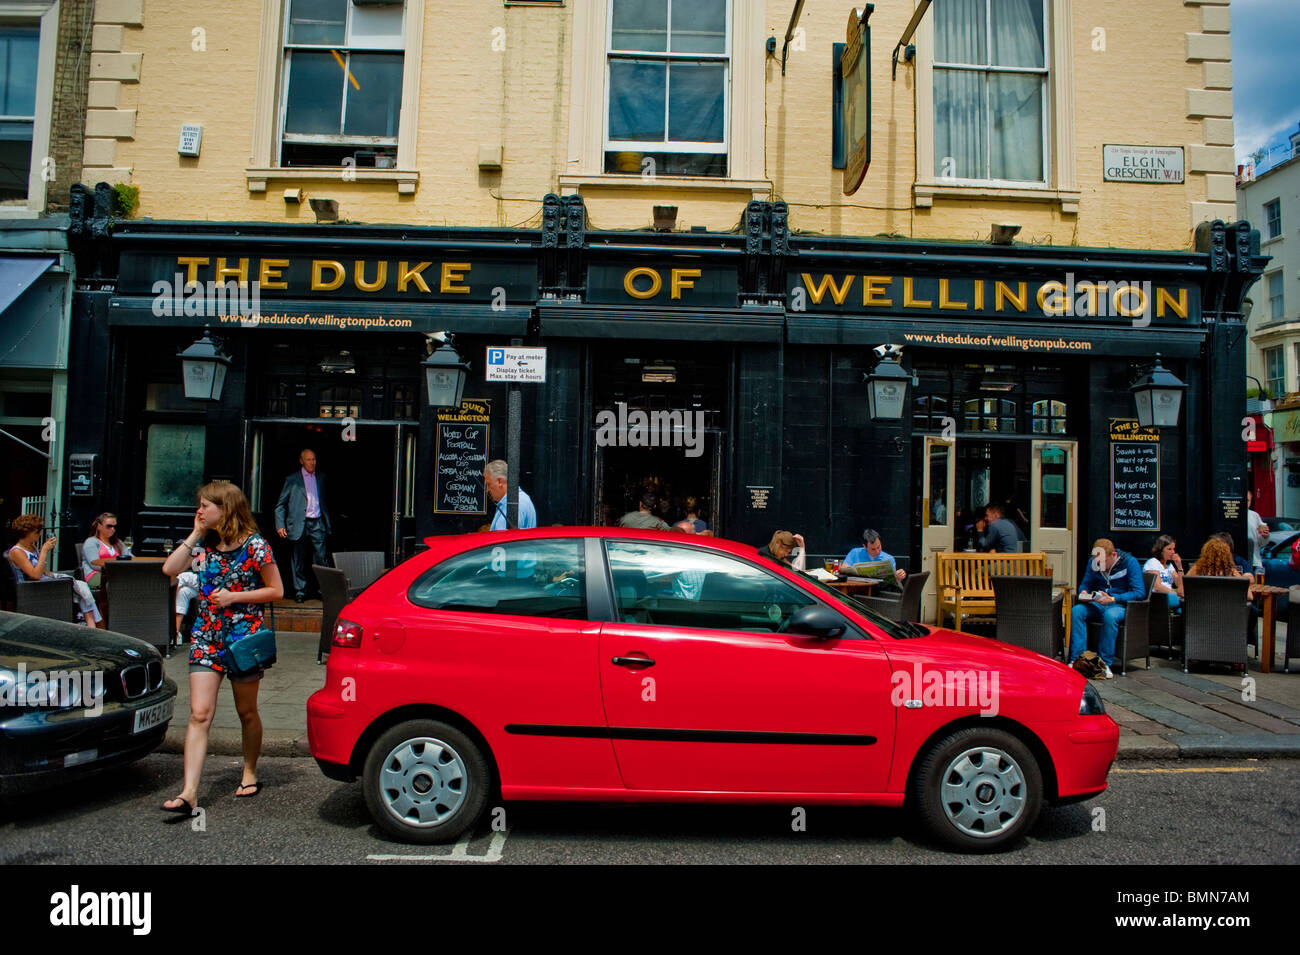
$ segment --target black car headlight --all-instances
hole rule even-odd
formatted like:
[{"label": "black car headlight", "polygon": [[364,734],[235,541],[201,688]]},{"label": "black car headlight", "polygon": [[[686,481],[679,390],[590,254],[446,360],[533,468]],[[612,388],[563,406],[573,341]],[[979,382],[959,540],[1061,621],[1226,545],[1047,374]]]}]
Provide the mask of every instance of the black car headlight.
[{"label": "black car headlight", "polygon": [[1101,715],[1105,713],[1103,698],[1091,683],[1086,683],[1084,689],[1079,709],[1079,715]]}]

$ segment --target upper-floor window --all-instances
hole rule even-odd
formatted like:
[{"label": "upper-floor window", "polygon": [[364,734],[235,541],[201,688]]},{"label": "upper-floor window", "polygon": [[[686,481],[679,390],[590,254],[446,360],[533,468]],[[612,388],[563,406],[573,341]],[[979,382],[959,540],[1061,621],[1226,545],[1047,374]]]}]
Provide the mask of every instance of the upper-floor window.
[{"label": "upper-floor window", "polygon": [[291,0],[286,4],[282,85],[280,166],[321,166],[396,167],[404,67],[404,3],[367,0]]},{"label": "upper-floor window", "polygon": [[1282,231],[1280,199],[1276,199],[1264,204],[1264,209],[1267,225],[1267,233],[1265,238],[1274,238],[1280,235]]},{"label": "upper-floor window", "polygon": [[27,200],[31,168],[36,102],[36,80],[39,45],[39,27],[35,24],[16,24],[0,23],[0,200]]},{"label": "upper-floor window", "polygon": [[1265,370],[1265,385],[1270,397],[1279,397],[1286,393],[1285,382],[1285,371],[1284,350],[1280,346],[1263,350],[1263,355]]},{"label": "upper-floor window", "polygon": [[1032,402],[1032,429],[1033,433],[1056,434],[1062,434],[1066,433],[1067,406],[1065,402],[1053,399],[1040,399]]},{"label": "upper-floor window", "polygon": [[939,179],[1045,183],[1048,66],[1045,0],[951,0],[934,6],[934,164]]},{"label": "upper-floor window", "polygon": [[1281,320],[1285,315],[1284,292],[1284,272],[1276,271],[1268,275],[1268,293],[1270,305],[1270,320]]},{"label": "upper-floor window", "polygon": [[607,121],[604,172],[613,173],[709,176],[727,176],[730,25],[730,0],[610,0],[607,69]]},{"label": "upper-floor window", "polygon": [[52,0],[11,0],[0,4],[0,216],[27,216],[44,212],[46,190],[54,168],[49,158],[54,84],[54,58],[57,47],[58,5]]}]

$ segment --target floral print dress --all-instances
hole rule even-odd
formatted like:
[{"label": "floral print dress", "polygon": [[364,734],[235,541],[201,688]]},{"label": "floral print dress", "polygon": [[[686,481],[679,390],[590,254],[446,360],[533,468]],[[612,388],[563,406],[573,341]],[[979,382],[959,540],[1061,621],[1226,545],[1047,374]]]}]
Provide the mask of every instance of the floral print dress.
[{"label": "floral print dress", "polygon": [[225,672],[220,660],[228,640],[239,639],[263,628],[263,604],[235,603],[223,608],[216,604],[211,595],[222,588],[234,592],[250,591],[262,588],[261,569],[274,562],[270,545],[258,534],[253,534],[236,550],[227,552],[200,546],[193,553],[193,566],[200,584],[199,607],[192,633],[190,664],[205,666],[218,673]]}]

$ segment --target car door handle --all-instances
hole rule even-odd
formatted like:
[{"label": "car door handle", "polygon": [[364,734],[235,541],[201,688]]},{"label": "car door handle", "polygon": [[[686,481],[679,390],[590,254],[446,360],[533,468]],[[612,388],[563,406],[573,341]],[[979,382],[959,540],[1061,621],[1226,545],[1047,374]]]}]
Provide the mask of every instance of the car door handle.
[{"label": "car door handle", "polygon": [[616,656],[610,659],[614,665],[630,667],[638,667],[636,666],[649,667],[655,665],[655,661],[647,657],[632,657]]}]

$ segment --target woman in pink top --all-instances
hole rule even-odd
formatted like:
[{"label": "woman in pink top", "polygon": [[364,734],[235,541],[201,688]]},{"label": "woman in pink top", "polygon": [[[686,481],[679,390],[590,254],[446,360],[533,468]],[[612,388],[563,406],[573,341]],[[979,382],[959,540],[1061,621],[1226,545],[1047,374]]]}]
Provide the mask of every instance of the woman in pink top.
[{"label": "woman in pink top", "polygon": [[82,566],[83,578],[92,589],[98,589],[102,578],[101,570],[106,560],[112,560],[124,554],[125,549],[117,534],[117,515],[106,512],[97,516],[92,523],[92,536],[87,538],[82,544]]}]

